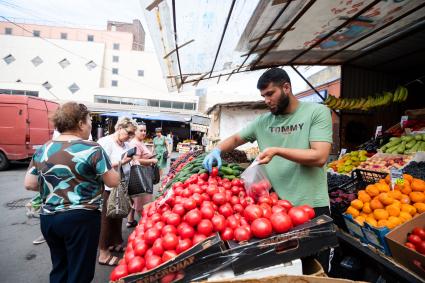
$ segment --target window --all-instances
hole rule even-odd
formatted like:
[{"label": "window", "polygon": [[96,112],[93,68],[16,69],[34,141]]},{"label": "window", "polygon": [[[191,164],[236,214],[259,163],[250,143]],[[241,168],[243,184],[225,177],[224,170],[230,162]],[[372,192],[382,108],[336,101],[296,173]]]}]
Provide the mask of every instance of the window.
[{"label": "window", "polygon": [[111,86],[116,87],[118,86],[118,81],[116,80],[112,80],[111,82]]},{"label": "window", "polygon": [[119,50],[120,48],[120,44],[118,43],[114,43],[113,46],[114,51],[115,50]]},{"label": "window", "polygon": [[91,71],[92,70],[97,67],[97,64],[95,62],[91,61],[90,61],[87,63],[86,64],[87,69]]},{"label": "window", "polygon": [[119,62],[119,56],[113,56],[112,60],[113,59],[112,61],[115,62]]},{"label": "window", "polygon": [[68,87],[68,88],[71,92],[72,93],[74,94],[76,92],[80,89],[78,85],[75,83],[73,83],[73,84]]},{"label": "window", "polygon": [[11,64],[12,62],[16,60],[13,56],[13,55],[10,54],[3,58],[3,59],[7,64]]},{"label": "window", "polygon": [[40,31],[38,30],[33,30],[33,36],[36,37],[40,37]]},{"label": "window", "polygon": [[172,108],[177,109],[183,109],[184,107],[184,103],[182,102],[178,102],[174,101],[172,104]]},{"label": "window", "polygon": [[94,100],[95,98],[95,102],[102,103],[108,103],[108,101],[107,97],[103,96],[96,96],[95,94]]},{"label": "window", "polygon": [[118,68],[112,68],[112,74],[113,74],[117,75],[118,73]]},{"label": "window", "polygon": [[34,57],[31,61],[35,67],[36,67],[43,63],[43,61],[39,56],[35,56],[37,57]]},{"label": "window", "polygon": [[195,110],[195,103],[191,103],[185,102],[184,105],[184,109],[189,110]]},{"label": "window", "polygon": [[25,95],[30,96],[38,97],[38,92],[36,91],[27,91],[26,90]]},{"label": "window", "polygon": [[58,64],[64,69],[71,64],[70,63],[65,57],[64,59],[59,62]]},{"label": "window", "polygon": [[12,33],[12,28],[6,27],[5,30],[5,34],[7,35],[11,35]]},{"label": "window", "polygon": [[66,40],[67,38],[67,33],[61,33],[61,39],[62,39]]},{"label": "window", "polygon": [[52,86],[47,80],[46,82],[41,85],[48,90],[49,90],[53,87]]},{"label": "window", "polygon": [[92,35],[87,35],[87,41],[93,42],[94,40],[94,36]]},{"label": "window", "polygon": [[148,100],[148,106],[155,107],[159,107],[159,100]]},{"label": "window", "polygon": [[172,102],[170,101],[162,101],[161,99],[160,103],[160,107],[165,108],[172,108]]},{"label": "window", "polygon": [[138,70],[138,76],[143,77],[144,75],[144,70]]}]

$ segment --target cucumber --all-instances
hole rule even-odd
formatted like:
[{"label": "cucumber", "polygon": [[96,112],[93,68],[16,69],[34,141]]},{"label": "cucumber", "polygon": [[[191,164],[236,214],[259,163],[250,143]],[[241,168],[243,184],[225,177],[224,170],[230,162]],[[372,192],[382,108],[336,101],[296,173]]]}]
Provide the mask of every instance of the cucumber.
[{"label": "cucumber", "polygon": [[402,154],[403,154],[406,148],[406,141],[404,141],[398,146],[397,151],[397,153]]},{"label": "cucumber", "polygon": [[223,175],[223,178],[228,178],[226,179],[232,180],[236,178],[236,176],[232,175]]},{"label": "cucumber", "polygon": [[230,168],[223,166],[220,168],[220,171],[224,173],[226,175],[234,175],[233,172],[234,171]]},{"label": "cucumber", "polygon": [[420,151],[420,148],[423,142],[419,141],[410,149],[411,152],[415,152]]},{"label": "cucumber", "polygon": [[415,139],[411,140],[410,142],[406,143],[406,149],[410,149],[414,147],[414,146],[418,141]]},{"label": "cucumber", "polygon": [[414,139],[414,136],[410,135],[406,136],[402,136],[401,139],[402,141],[409,142]]},{"label": "cucumber", "polygon": [[198,173],[199,174],[207,173],[209,172],[205,169],[203,168],[199,170]]},{"label": "cucumber", "polygon": [[419,141],[423,140],[423,138],[421,134],[417,134],[416,136],[415,134],[415,140]]}]

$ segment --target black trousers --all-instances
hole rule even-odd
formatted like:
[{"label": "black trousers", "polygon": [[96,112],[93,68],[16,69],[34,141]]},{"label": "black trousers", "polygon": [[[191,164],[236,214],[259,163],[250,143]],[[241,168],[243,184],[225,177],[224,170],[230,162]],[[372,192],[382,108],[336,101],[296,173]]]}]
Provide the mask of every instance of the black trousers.
[{"label": "black trousers", "polygon": [[79,283],[92,282],[95,271],[96,261],[100,230],[100,211],[86,210],[80,210],[73,210],[57,213],[53,215],[41,215],[40,220],[42,233],[50,249],[52,265],[52,270],[50,273],[50,283],[66,282],[71,283]]}]

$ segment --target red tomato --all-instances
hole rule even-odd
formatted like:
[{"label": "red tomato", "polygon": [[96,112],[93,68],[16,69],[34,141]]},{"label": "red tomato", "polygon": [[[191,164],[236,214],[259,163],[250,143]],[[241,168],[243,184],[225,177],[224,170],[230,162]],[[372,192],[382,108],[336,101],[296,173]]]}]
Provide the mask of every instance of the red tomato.
[{"label": "red tomato", "polygon": [[205,192],[201,194],[204,200],[205,201],[209,201],[210,200],[210,196]]},{"label": "red tomato", "polygon": [[135,257],[131,259],[127,266],[129,275],[130,274],[133,273],[141,272],[145,266],[145,261],[142,257],[138,256],[135,256]]},{"label": "red tomato", "polygon": [[299,206],[308,214],[309,219],[313,219],[315,216],[315,212],[313,208],[308,205],[301,205],[303,206]]},{"label": "red tomato", "polygon": [[254,221],[255,219],[260,218],[262,217],[263,213],[262,209],[257,205],[251,204],[246,207],[244,211],[244,217],[250,222]]},{"label": "red tomato", "polygon": [[272,205],[272,199],[268,196],[260,196],[258,200],[258,202],[259,204],[264,203],[269,204],[267,205]]},{"label": "red tomato", "polygon": [[160,256],[163,254],[164,250],[162,243],[162,239],[161,238],[157,238],[159,239],[156,239],[152,246],[152,248],[151,248],[154,254]]},{"label": "red tomato", "polygon": [[235,240],[239,242],[246,241],[250,240],[251,236],[249,231],[244,227],[237,227],[234,231],[234,236]]},{"label": "red tomato", "polygon": [[212,219],[212,218],[214,215],[214,208],[213,210],[212,206],[208,205],[203,205],[205,206],[202,206],[200,210],[203,218],[206,219]]},{"label": "red tomato", "polygon": [[272,208],[272,213],[275,213],[282,212],[286,213],[286,209],[283,207],[279,205],[274,205]]},{"label": "red tomato", "polygon": [[206,236],[202,234],[195,234],[193,238],[193,245],[195,245],[201,242],[206,239]]},{"label": "red tomato", "polygon": [[154,254],[151,248],[147,250],[145,254],[145,261],[146,259],[146,258],[151,256],[154,255]]},{"label": "red tomato", "polygon": [[292,207],[288,212],[289,217],[290,217],[292,222],[294,226],[297,226],[306,222],[309,220],[309,216],[308,215],[304,210],[303,208],[297,207]]},{"label": "red tomato", "polygon": [[135,257],[134,251],[126,251],[124,257],[125,260],[127,264],[131,261],[131,259]]},{"label": "red tomato", "polygon": [[192,198],[196,203],[197,206],[200,206],[204,200],[204,199],[200,193],[194,193],[192,196]]},{"label": "red tomato", "polygon": [[410,234],[407,239],[409,242],[415,245],[416,248],[422,241],[420,237],[416,235],[412,234]]},{"label": "red tomato", "polygon": [[232,186],[231,189],[230,189],[233,195],[238,196],[238,195],[240,191],[240,187],[234,186]]},{"label": "red tomato", "polygon": [[202,180],[207,181],[208,179],[208,174],[206,173],[201,173],[203,174],[199,174],[201,175],[199,176]]},{"label": "red tomato", "polygon": [[185,189],[182,191],[182,195],[181,193],[182,197],[183,197],[187,198],[191,196],[192,194],[192,193],[189,189]]},{"label": "red tomato", "polygon": [[218,168],[217,167],[213,167],[211,172],[211,176],[214,177],[218,176]]},{"label": "red tomato", "polygon": [[147,219],[145,224],[144,225],[144,229],[147,230],[153,227],[154,225],[153,221],[151,219]]},{"label": "red tomato", "polygon": [[233,207],[234,212],[238,213],[242,213],[244,211],[244,207],[242,205],[238,203],[239,204],[235,204]]},{"label": "red tomato", "polygon": [[147,270],[148,270],[152,269],[156,267],[162,263],[162,259],[161,257],[156,255],[151,255],[153,256],[145,257]]},{"label": "red tomato", "polygon": [[162,229],[162,236],[164,236],[166,234],[171,233],[176,234],[177,232],[177,230],[175,226],[171,225],[165,225]]},{"label": "red tomato", "polygon": [[153,244],[155,240],[159,238],[161,234],[159,230],[155,228],[150,228],[150,229],[146,231],[144,235],[144,239],[147,244]]},{"label": "red tomato", "polygon": [[164,252],[162,256],[162,262],[165,262],[176,257],[178,255],[176,251],[172,250],[168,250]]},{"label": "red tomato", "polygon": [[187,250],[192,247],[192,240],[188,238],[189,239],[180,239],[178,244],[176,248],[176,252],[179,254]]},{"label": "red tomato", "polygon": [[197,208],[192,210],[187,213],[186,213],[185,217],[185,221],[190,225],[194,227],[195,226],[202,220],[202,215],[200,211]]},{"label": "red tomato", "polygon": [[222,240],[225,241],[232,240],[234,238],[234,234],[233,230],[229,227],[226,227],[221,233],[220,235]]},{"label": "red tomato", "polygon": [[249,222],[243,217],[241,217],[240,221],[240,225],[243,226],[249,226]]},{"label": "red tomato", "polygon": [[192,198],[187,198],[189,199],[185,200],[184,204],[183,204],[185,209],[187,210],[185,211],[189,211],[195,208],[196,208],[197,204],[195,200]]},{"label": "red tomato", "polygon": [[233,210],[232,206],[228,203],[224,203],[226,204],[221,205],[218,210],[219,210],[219,213],[223,215],[225,217],[231,217],[229,216],[233,215]]},{"label": "red tomato", "polygon": [[111,281],[116,281],[123,277],[127,276],[128,274],[128,272],[127,265],[119,265],[115,267],[111,273],[110,277]]},{"label": "red tomato", "polygon": [[233,229],[233,230],[237,228],[239,226],[240,222],[234,215],[231,215],[231,216],[227,218],[227,227],[229,227]]},{"label": "red tomato", "polygon": [[238,194],[238,197],[241,199],[246,197],[246,193],[245,190],[240,190]]},{"label": "red tomato", "polygon": [[218,193],[218,190],[217,186],[213,185],[209,185],[207,189],[206,188],[206,192],[211,198],[214,194]]},{"label": "red tomato", "polygon": [[424,254],[425,254],[425,241],[421,241],[417,246],[416,244],[416,249],[419,253]]},{"label": "red tomato", "polygon": [[158,213],[156,213],[152,215],[151,218],[154,223],[156,223],[161,220],[161,215]]},{"label": "red tomato", "polygon": [[[167,222],[168,216],[168,215],[173,212],[169,211],[166,211],[162,214],[161,219],[161,221],[165,223]],[[145,228],[146,230],[146,225]]]},{"label": "red tomato", "polygon": [[285,211],[289,211],[293,206],[288,200],[278,200],[277,204],[285,208],[287,210]]},{"label": "red tomato", "polygon": [[212,197],[213,202],[217,205],[219,206],[225,204],[227,200],[226,199],[226,195],[222,193],[215,193]]},{"label": "red tomato", "polygon": [[173,184],[172,188],[175,190],[177,189],[175,188],[180,188],[184,185],[183,184],[182,182],[177,182]]},{"label": "red tomato", "polygon": [[141,241],[137,241],[134,248],[134,254],[137,256],[144,256],[146,252],[149,247],[145,242],[144,240],[139,240]]},{"label": "red tomato", "polygon": [[269,204],[265,203],[261,203],[260,206],[261,210],[262,208],[263,217],[268,218],[270,218],[272,214],[272,209]]},{"label": "red tomato", "polygon": [[178,238],[175,234],[169,233],[162,237],[162,246],[167,250],[174,250],[176,247],[178,243]]},{"label": "red tomato", "polygon": [[202,219],[198,225],[197,224],[197,229],[198,233],[202,234],[208,237],[209,236],[210,236],[214,229],[213,225],[211,221],[207,219]]},{"label": "red tomato", "polygon": [[169,215],[168,213],[167,224],[176,226],[180,224],[181,220],[181,218],[179,214],[174,213],[170,213]]},{"label": "red tomato", "polygon": [[239,197],[238,197],[235,195],[233,195],[230,200],[230,203],[233,205],[240,204],[240,202]]},{"label": "red tomato", "polygon": [[272,216],[270,218],[271,223],[274,231],[278,233],[282,233],[286,232],[290,229],[292,228],[292,222],[290,217],[285,213],[281,212],[279,212],[272,214]]},{"label": "red tomato", "polygon": [[220,215],[214,215],[211,221],[212,221],[213,227],[214,225],[214,229],[216,232],[220,232],[222,231],[226,228],[227,222],[224,216]]},{"label": "red tomato", "polygon": [[423,229],[419,227],[415,227],[412,231],[412,234],[419,236],[424,242],[425,240],[425,229]]},{"label": "red tomato", "polygon": [[258,238],[265,238],[271,235],[271,234],[273,230],[271,222],[266,218],[258,218],[254,220],[251,225],[251,231],[254,236]]},{"label": "red tomato", "polygon": [[231,183],[233,187],[234,186],[238,186],[238,187],[242,186],[242,184],[240,180],[241,179],[236,178],[234,179],[233,179]]},{"label": "red tomato", "polygon": [[[135,232],[134,230],[129,236],[127,242],[129,242],[129,243],[134,241],[135,238],[138,230],[137,228],[139,228],[139,230],[142,230],[143,228],[143,226],[139,225],[140,226],[136,226]],[[138,233],[144,232],[145,231],[142,231]]]},{"label": "red tomato", "polygon": [[409,242],[406,242],[404,245],[410,249],[414,250],[415,252],[416,250],[416,249],[415,245]]},{"label": "red tomato", "polygon": [[179,234],[182,239],[187,239],[187,238],[191,239],[195,235],[195,231],[193,227],[187,224],[187,225],[182,226],[180,229],[178,229]]},{"label": "red tomato", "polygon": [[186,211],[183,205],[181,204],[175,204],[172,210],[172,212],[177,214],[181,216],[183,216],[184,215]]},{"label": "red tomato", "polygon": [[224,189],[229,190],[230,190],[232,186],[230,182],[226,181],[223,183],[223,185]]},{"label": "red tomato", "polygon": [[165,226],[164,222],[160,221],[158,222],[156,222],[154,226],[156,228],[161,231],[164,226]]}]

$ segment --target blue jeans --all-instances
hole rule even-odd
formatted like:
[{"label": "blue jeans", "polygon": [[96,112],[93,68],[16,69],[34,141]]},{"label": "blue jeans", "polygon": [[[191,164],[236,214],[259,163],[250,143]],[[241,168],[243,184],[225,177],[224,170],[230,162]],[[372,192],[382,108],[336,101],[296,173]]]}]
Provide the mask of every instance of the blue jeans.
[{"label": "blue jeans", "polygon": [[87,283],[93,280],[95,269],[100,230],[100,211],[86,210],[72,210],[51,215],[40,215],[41,231],[50,249],[52,265],[52,270],[50,273],[50,283],[66,282],[71,283]]}]

